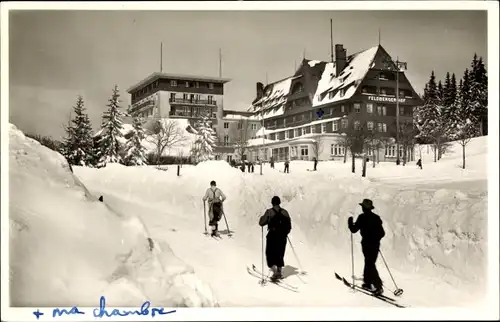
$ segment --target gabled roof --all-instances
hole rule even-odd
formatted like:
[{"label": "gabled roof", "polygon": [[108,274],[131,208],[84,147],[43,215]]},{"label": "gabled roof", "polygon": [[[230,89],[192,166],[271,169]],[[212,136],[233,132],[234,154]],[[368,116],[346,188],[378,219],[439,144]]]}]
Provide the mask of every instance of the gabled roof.
[{"label": "gabled roof", "polygon": [[[315,94],[313,100],[313,107],[331,103],[337,101],[349,99],[354,94],[369,70],[372,67],[373,61],[380,47],[378,45],[368,49],[349,56],[347,58],[347,63],[345,67],[339,75],[336,75],[336,68],[335,63],[328,63],[325,67],[323,74],[320,80]],[[343,90],[343,94],[341,97],[341,90]]]}]

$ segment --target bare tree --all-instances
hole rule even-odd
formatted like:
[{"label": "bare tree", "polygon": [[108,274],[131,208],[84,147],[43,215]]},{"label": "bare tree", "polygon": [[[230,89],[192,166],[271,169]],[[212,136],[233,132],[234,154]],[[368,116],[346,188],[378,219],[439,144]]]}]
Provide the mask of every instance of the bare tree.
[{"label": "bare tree", "polygon": [[235,149],[236,151],[239,155],[241,160],[243,160],[243,158],[246,152],[248,145],[248,138],[249,130],[248,132],[249,123],[244,120],[240,120],[238,123],[238,136],[235,142]]},{"label": "bare tree", "polygon": [[155,145],[156,153],[156,164],[159,165],[161,157],[165,149],[169,149],[177,145],[183,145],[188,139],[184,133],[184,129],[181,128],[175,120],[161,119],[154,122],[147,141]]},{"label": "bare tree", "polygon": [[[376,150],[378,154],[379,147],[380,149],[379,133],[374,130],[368,130],[368,128],[365,132],[364,142],[366,150],[374,152]],[[376,160],[375,153],[372,153],[372,163],[374,169],[376,165]]]},{"label": "bare tree", "polygon": [[318,135],[313,137],[314,141],[312,145],[312,149],[315,156],[318,161],[319,159],[319,155],[322,153],[323,149],[323,139],[321,135]]},{"label": "bare tree", "polygon": [[354,121],[354,124],[348,127],[345,132],[346,136],[346,144],[351,155],[352,161],[352,173],[355,173],[355,158],[363,153],[366,137],[366,129],[362,125],[356,126]]},{"label": "bare tree", "polygon": [[416,135],[416,131],[414,127],[412,122],[402,122],[404,123],[400,123],[400,133],[399,135],[403,150],[403,166],[405,166],[408,160],[408,149],[413,147],[414,145],[414,139]]},{"label": "bare tree", "polygon": [[465,169],[466,165],[466,146],[470,143],[471,139],[480,134],[477,127],[468,119],[465,119],[467,120],[462,121],[457,124],[456,129],[453,130],[452,137],[457,140],[462,147],[462,168]]}]

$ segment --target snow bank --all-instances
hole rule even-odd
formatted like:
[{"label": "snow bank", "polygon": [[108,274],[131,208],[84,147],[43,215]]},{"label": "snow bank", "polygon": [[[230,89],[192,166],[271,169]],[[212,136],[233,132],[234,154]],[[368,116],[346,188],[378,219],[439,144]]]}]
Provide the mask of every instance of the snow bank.
[{"label": "snow bank", "polygon": [[26,137],[15,126],[10,125],[9,131],[10,147],[9,160],[10,200],[10,297],[12,306],[95,306],[101,295],[105,295],[110,306],[138,306],[147,300],[152,300],[155,306],[212,306],[217,305],[210,289],[196,278],[192,269],[177,258],[166,244],[150,240],[144,225],[138,217],[127,216],[106,204],[99,202],[71,172],[64,158],[59,154]]},{"label": "snow bank", "polygon": [[[350,233],[347,228],[347,219],[360,213],[359,203],[364,198],[373,199],[376,211],[383,219],[386,235],[382,242],[382,252],[399,284],[418,288],[424,279],[436,290],[426,305],[446,302],[444,293],[439,293],[437,286],[447,282],[451,288],[465,292],[466,299],[447,301],[448,305],[464,305],[484,294],[487,260],[486,251],[487,189],[484,177],[478,176],[473,184],[454,174],[463,170],[451,164],[460,164],[462,150],[454,150],[436,165],[424,164],[424,170],[419,170],[414,164],[399,168],[393,164],[379,164],[374,170],[369,166],[367,178],[361,178],[359,161],[355,175],[350,172],[350,164],[337,161],[319,163],[317,172],[304,171],[313,167],[311,162],[291,161],[290,174],[281,173],[282,164],[276,164],[276,170],[264,165],[264,176],[259,175],[259,167],[252,175],[231,167],[224,161],[207,161],[192,167],[183,168],[179,178],[174,171],[158,171],[149,167],[108,167],[101,169],[75,168],[76,172],[88,186],[111,193],[137,207],[129,211],[142,212],[144,220],[153,226],[157,235],[164,235],[182,251],[193,258],[202,257],[199,264],[210,284],[216,283],[212,273],[221,269],[228,273],[228,279],[234,279],[244,274],[245,261],[260,262],[260,228],[257,224],[258,219],[270,205],[271,196],[280,195],[283,207],[290,211],[293,222],[291,241],[305,268],[313,275],[326,263],[317,258],[331,257],[328,275],[335,270],[350,275]],[[232,243],[208,245],[201,232],[203,228],[203,203],[201,199],[211,180],[216,180],[217,184],[227,195],[224,210],[232,230],[236,231],[237,237]],[[468,170],[477,174],[487,157],[483,152],[486,139],[478,138],[469,147],[471,159]],[[354,235],[355,275],[362,276],[363,260],[358,235]],[[255,299],[229,294],[227,282],[221,279],[218,291],[231,297],[224,300],[245,303]],[[377,264],[382,277],[390,290],[392,283],[381,258]],[[236,263],[222,263],[217,257],[222,248],[225,255],[235,258]],[[298,264],[289,248],[285,261]],[[438,177],[455,179],[444,184]],[[414,303],[420,299],[414,294]],[[413,175],[418,185],[411,181]],[[186,246],[186,239],[193,241]]]}]

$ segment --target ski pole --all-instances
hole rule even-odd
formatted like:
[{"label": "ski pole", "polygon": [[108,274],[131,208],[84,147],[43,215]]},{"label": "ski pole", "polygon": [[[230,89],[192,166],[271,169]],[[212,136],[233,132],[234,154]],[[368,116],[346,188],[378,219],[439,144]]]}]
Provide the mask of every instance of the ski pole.
[{"label": "ski pole", "polygon": [[262,284],[264,284],[264,227],[261,227],[261,233],[262,249],[262,268],[261,266],[262,272]]},{"label": "ski pole", "polygon": [[351,231],[351,258],[352,264],[351,262],[352,266],[352,277],[353,283],[352,281],[353,289],[354,289],[355,282],[354,273],[354,264],[353,247],[353,234]]},{"label": "ski pole", "polygon": [[383,260],[386,267],[387,268],[391,278],[396,288],[397,289],[393,292],[395,296],[399,296],[403,294],[403,289],[399,289],[395,281],[384,257],[381,250],[379,250],[381,256]]},{"label": "ski pole", "polygon": [[299,265],[299,268],[301,272],[300,273],[301,275],[305,275],[308,273],[304,271],[303,272],[302,266],[298,257],[293,246],[289,237],[287,236],[288,241],[292,250],[297,261]]},{"label": "ski pole", "polygon": [[203,201],[204,209],[204,222],[205,230],[205,234],[208,234],[207,228],[206,217],[206,205],[205,201]]},{"label": "ski pole", "polygon": [[230,229],[228,225],[228,222],[224,211],[222,210],[223,217],[224,217],[228,233],[228,236],[231,237],[232,235]]}]

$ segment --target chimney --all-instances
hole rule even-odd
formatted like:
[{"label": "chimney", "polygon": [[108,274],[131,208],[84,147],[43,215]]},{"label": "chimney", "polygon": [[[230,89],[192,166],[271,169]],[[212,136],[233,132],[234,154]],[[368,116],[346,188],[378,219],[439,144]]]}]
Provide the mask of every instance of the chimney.
[{"label": "chimney", "polygon": [[344,49],[342,44],[336,44],[335,47],[335,57],[336,73],[337,77],[340,74],[345,67],[347,63],[346,54],[346,49]]},{"label": "chimney", "polygon": [[256,85],[257,95],[257,99],[259,99],[263,97],[264,93],[264,87],[263,83],[259,82],[257,82]]}]

